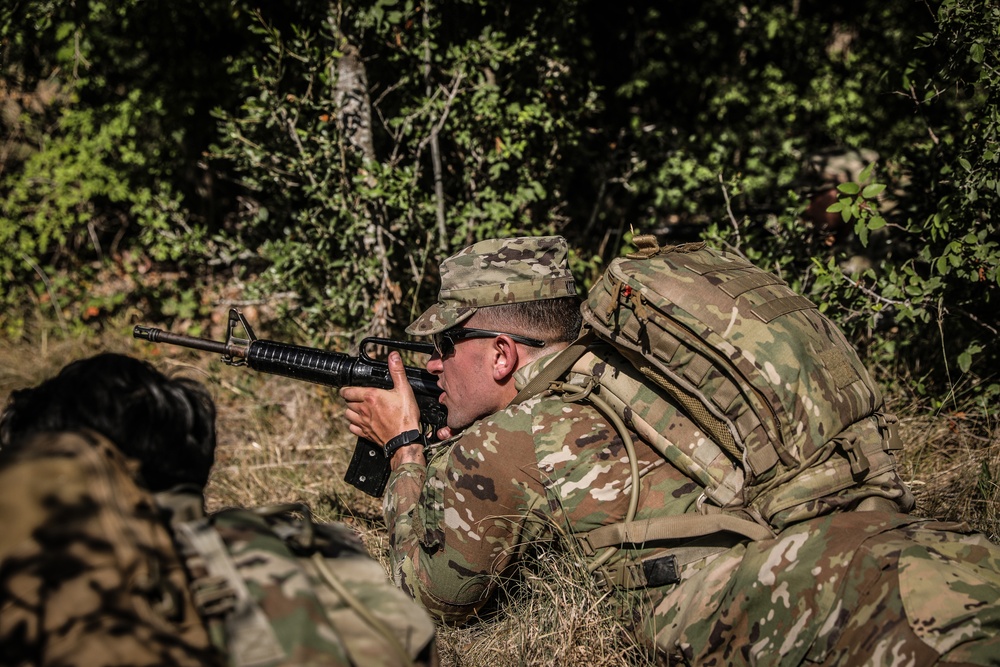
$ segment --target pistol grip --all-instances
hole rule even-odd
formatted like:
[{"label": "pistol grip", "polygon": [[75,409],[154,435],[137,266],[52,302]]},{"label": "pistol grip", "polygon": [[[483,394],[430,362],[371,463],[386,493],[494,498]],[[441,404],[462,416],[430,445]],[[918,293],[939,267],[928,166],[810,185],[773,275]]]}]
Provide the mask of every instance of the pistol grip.
[{"label": "pistol grip", "polygon": [[359,438],[352,457],[344,477],[345,481],[367,494],[374,497],[382,497],[391,471],[389,461],[385,455],[382,447],[364,438]]}]

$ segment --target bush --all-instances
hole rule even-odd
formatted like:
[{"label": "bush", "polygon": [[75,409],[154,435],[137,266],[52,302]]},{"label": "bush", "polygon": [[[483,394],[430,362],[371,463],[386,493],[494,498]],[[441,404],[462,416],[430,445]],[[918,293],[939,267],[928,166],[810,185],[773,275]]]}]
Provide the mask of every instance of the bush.
[{"label": "bush", "polygon": [[[211,24],[229,4],[218,0],[193,1],[176,5],[130,1],[110,4],[84,0],[73,3],[15,3],[0,14],[2,120],[8,139],[0,156],[0,245],[0,328],[15,339],[23,333],[25,316],[34,309],[65,322],[67,330],[78,330],[95,310],[109,314],[143,294],[141,290],[101,296],[94,294],[90,285],[106,272],[136,276],[150,261],[169,262],[173,271],[197,268],[210,248],[208,237],[214,221],[203,203],[213,192],[198,161],[214,129],[205,125],[209,110],[225,102],[227,89],[218,56],[232,21]],[[185,40],[178,40],[171,29],[184,29]]]},{"label": "bush", "polygon": [[[609,12],[596,0],[549,0],[529,5],[478,0],[248,3],[217,0],[130,2],[22,3],[2,15],[4,122],[13,138],[1,157],[0,239],[13,249],[0,260],[6,329],[15,333],[27,308],[80,301],[87,292],[72,287],[76,273],[96,275],[109,254],[129,276],[153,261],[177,276],[178,287],[163,282],[142,306],[153,312],[160,297],[188,304],[214,272],[247,298],[282,299],[282,318],[312,341],[346,348],[362,334],[398,332],[437,293],[437,261],[474,240],[498,235],[562,233],[572,241],[574,271],[585,288],[634,230],[655,233],[668,242],[707,238],[731,244],[820,303],[887,378],[945,405],[955,393],[990,401],[997,395],[997,233],[997,9],[984,0],[949,0],[926,12],[903,0],[845,6],[811,1],[771,6],[721,0],[686,5],[633,0]],[[188,26],[184,45],[156,26]]]},{"label": "bush", "polygon": [[397,331],[415,315],[419,300],[433,291],[437,264],[446,254],[474,240],[503,234],[552,232],[564,226],[565,177],[557,168],[560,157],[580,140],[579,119],[594,106],[576,103],[585,96],[586,82],[573,77],[559,47],[566,30],[551,12],[526,7],[496,14],[486,2],[399,3],[382,0],[362,9],[333,5],[317,14],[312,3],[285,4],[280,15],[260,11],[254,33],[253,79],[244,80],[244,103],[238,112],[221,116],[223,133],[214,155],[227,159],[252,200],[244,219],[250,243],[256,240],[269,268],[259,289],[296,293],[295,317],[314,338],[347,337],[349,341],[363,333]]}]

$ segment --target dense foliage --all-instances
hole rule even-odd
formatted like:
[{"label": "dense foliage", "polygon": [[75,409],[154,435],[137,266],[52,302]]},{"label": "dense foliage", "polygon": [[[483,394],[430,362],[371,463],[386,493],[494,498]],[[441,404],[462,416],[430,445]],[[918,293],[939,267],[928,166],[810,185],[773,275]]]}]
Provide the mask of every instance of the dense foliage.
[{"label": "dense foliage", "polygon": [[200,295],[210,279],[237,285],[242,298],[274,299],[315,342],[347,346],[362,332],[398,332],[418,308],[434,297],[437,260],[475,239],[514,233],[563,233],[575,248],[575,269],[584,285],[625,246],[632,230],[653,231],[666,243],[706,238],[732,245],[815,300],[889,377],[943,405],[955,397],[987,399],[997,396],[998,267],[1000,8],[988,0],[745,3],[732,0],[681,2],[562,0],[525,3],[478,0],[371,0],[367,3],[227,0],[21,2],[0,11],[0,118],[5,132],[0,154],[0,324],[8,337],[24,336],[34,312],[61,320],[66,330],[99,324],[102,316],[138,303],[149,316],[205,319],[209,305]]}]

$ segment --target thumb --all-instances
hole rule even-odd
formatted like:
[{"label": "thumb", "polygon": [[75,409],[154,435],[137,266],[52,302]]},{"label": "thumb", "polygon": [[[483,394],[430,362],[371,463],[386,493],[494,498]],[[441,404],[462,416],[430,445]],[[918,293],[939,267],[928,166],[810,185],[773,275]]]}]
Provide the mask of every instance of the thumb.
[{"label": "thumb", "polygon": [[389,353],[388,362],[388,366],[391,377],[393,381],[393,386],[397,389],[409,383],[406,375],[405,368],[399,353],[395,351]]}]

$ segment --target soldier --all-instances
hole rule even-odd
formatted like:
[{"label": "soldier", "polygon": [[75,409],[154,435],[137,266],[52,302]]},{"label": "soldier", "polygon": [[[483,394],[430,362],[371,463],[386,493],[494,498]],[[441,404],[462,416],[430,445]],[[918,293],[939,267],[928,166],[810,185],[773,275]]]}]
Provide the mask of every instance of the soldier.
[{"label": "soldier", "polygon": [[188,485],[199,495],[208,478],[215,450],[214,404],[204,388],[193,380],[169,380],[142,362],[119,355],[106,354],[71,363],[58,376],[35,387],[13,392],[0,420],[0,551],[0,637],[6,665],[222,665],[189,596],[184,569],[148,492]]},{"label": "soldier", "polygon": [[[538,545],[621,522],[628,516],[632,475],[622,438],[606,417],[586,401],[568,402],[558,393],[545,392],[514,405],[510,402],[555,353],[570,345],[581,325],[577,292],[566,262],[567,246],[560,236],[489,240],[472,245],[442,262],[439,300],[406,329],[410,334],[431,336],[436,349],[426,368],[437,376],[449,417],[439,443],[426,447],[418,430],[417,408],[397,353],[389,356],[395,389],[341,388],[352,433],[384,445],[393,467],[384,502],[396,582],[442,622],[461,623],[487,606],[506,574]],[[771,539],[751,541],[736,535],[682,545],[667,564],[662,545],[652,542],[624,548],[598,572],[619,572],[603,581],[628,589],[635,603],[637,633],[671,659],[697,665],[718,664],[997,664],[1000,659],[1000,549],[966,528],[888,512],[840,512],[796,524]],[[701,488],[631,432],[640,483],[636,521],[697,512]],[[634,563],[642,564],[642,578],[626,576]]]},{"label": "soldier", "polygon": [[228,509],[204,518],[203,493],[215,457],[215,405],[203,385],[191,379],[166,377],[148,364],[119,354],[104,354],[72,363],[38,387],[15,391],[0,419],[0,633],[4,665],[239,665],[348,664],[394,665],[437,664],[433,625],[420,608],[388,582],[380,565],[367,554],[358,536],[346,524],[303,524],[284,513]]}]

